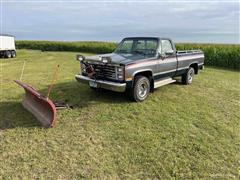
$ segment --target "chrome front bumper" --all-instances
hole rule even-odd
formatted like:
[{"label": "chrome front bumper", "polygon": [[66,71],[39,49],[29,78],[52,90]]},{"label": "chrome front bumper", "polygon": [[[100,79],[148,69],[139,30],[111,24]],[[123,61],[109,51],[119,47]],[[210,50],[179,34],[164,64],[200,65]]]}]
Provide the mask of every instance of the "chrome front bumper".
[{"label": "chrome front bumper", "polygon": [[113,82],[109,81],[99,80],[90,79],[89,77],[80,75],[75,75],[76,80],[79,82],[86,83],[84,84],[89,84],[89,82],[94,82],[96,83],[98,88],[101,88],[111,90],[117,92],[124,92],[126,88],[126,83],[121,83]]}]

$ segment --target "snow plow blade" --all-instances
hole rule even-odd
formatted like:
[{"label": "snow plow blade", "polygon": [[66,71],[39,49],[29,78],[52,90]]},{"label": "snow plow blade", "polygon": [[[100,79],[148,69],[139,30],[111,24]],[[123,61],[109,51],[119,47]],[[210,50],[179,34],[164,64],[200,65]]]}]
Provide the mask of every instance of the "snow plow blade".
[{"label": "snow plow blade", "polygon": [[19,85],[24,88],[25,92],[25,96],[23,99],[22,103],[23,107],[33,114],[43,126],[47,128],[52,127],[54,126],[56,118],[56,108],[53,102],[48,98],[40,94],[39,92],[29,85],[17,80],[14,81]]}]

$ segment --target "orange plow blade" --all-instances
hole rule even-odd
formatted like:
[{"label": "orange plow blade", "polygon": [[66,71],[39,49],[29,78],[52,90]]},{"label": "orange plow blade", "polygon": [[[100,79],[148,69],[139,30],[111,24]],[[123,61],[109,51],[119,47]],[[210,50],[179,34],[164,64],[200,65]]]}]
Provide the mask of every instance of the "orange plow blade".
[{"label": "orange plow blade", "polygon": [[19,85],[24,88],[25,92],[25,95],[23,99],[22,103],[25,109],[26,109],[34,115],[42,125],[43,126],[47,128],[52,127],[54,126],[56,119],[56,113],[57,111],[55,106],[53,102],[48,98],[40,94],[39,92],[29,85],[17,80],[14,81]]}]

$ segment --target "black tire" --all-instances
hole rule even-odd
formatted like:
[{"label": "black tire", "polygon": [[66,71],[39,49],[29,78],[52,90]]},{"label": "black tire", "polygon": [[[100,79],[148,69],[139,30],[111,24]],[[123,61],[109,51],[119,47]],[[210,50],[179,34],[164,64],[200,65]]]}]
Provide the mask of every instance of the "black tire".
[{"label": "black tire", "polygon": [[150,82],[148,78],[144,76],[138,75],[140,76],[136,76],[134,80],[133,88],[131,89],[130,94],[129,93],[131,99],[137,102],[139,102],[143,101],[148,97],[150,90]]},{"label": "black tire", "polygon": [[191,84],[195,73],[195,71],[193,67],[189,67],[189,68],[186,73],[182,75],[182,84],[188,85]]},{"label": "black tire", "polygon": [[11,58],[11,51],[5,51],[5,58]]},{"label": "black tire", "polygon": [[14,51],[11,51],[11,57],[14,58],[16,57],[16,51],[12,50]]}]

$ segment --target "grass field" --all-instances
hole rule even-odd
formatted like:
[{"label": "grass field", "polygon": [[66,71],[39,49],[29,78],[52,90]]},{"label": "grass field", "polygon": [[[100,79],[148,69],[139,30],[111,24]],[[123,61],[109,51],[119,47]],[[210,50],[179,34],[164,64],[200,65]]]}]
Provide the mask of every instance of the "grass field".
[{"label": "grass field", "polygon": [[[238,179],[240,174],[240,113],[239,109],[240,91],[240,72],[211,68],[207,68],[196,76],[192,85],[186,86],[177,83],[158,88],[144,103],[131,103],[125,95],[107,91],[99,92],[93,92],[88,86],[80,84],[75,81],[74,76],[79,70],[79,64],[75,59],[75,53],[67,52],[46,52],[26,50],[19,50],[17,59],[1,59],[1,93],[0,116],[0,179],[64,179],[97,178],[121,178],[134,179],[138,178],[185,179],[193,178]],[[26,82],[38,89],[44,94],[47,90],[53,72],[56,66],[60,63],[60,71],[57,82],[51,95],[52,100],[66,99],[74,105],[74,109],[64,110],[59,111],[56,127],[49,129],[42,128],[32,115],[23,109],[20,101],[25,91],[13,83],[13,79],[19,79],[24,60],[26,64],[22,81]]]}]

